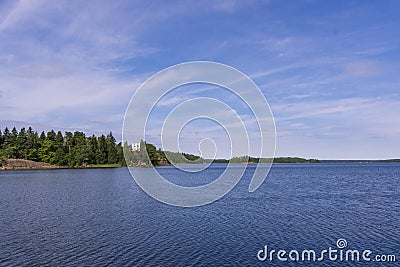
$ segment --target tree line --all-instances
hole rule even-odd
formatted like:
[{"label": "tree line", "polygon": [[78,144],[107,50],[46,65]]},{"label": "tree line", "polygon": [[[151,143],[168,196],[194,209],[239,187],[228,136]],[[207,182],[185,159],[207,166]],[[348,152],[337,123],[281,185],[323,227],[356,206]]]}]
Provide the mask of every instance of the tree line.
[{"label": "tree line", "polygon": [[241,156],[239,157],[234,157],[229,160],[230,159],[221,159],[207,160],[205,161],[216,163],[320,163],[321,161],[317,159],[308,159],[296,157],[288,157],[266,158],[261,158],[246,156]]},{"label": "tree line", "polygon": [[[117,142],[111,131],[107,136],[103,135],[99,136],[92,135],[87,137],[84,133],[79,131],[62,133],[61,131],[56,132],[52,130],[46,133],[43,131],[39,134],[30,127],[27,129],[22,127],[19,131],[14,127],[11,131],[6,127],[3,132],[0,129],[0,160],[13,158],[30,160],[38,162],[43,162],[59,166],[78,167],[90,165],[113,165],[126,166],[127,160],[129,166],[151,165],[155,166],[186,163],[204,163],[208,162],[221,163],[252,163],[271,162],[271,159],[255,158],[247,156],[235,157],[230,160],[222,159],[207,160],[195,155],[185,153],[165,151],[158,149],[153,145],[144,141],[140,142],[140,151],[133,151],[131,145],[124,143],[126,162],[125,159],[122,144]],[[282,158],[275,158],[273,163],[317,163],[321,161],[315,159],[306,159],[295,157],[286,157]]]},{"label": "tree line", "polygon": [[14,126],[11,131],[6,127],[2,132],[0,129],[0,158],[8,158],[23,159],[49,163],[55,165],[73,167],[77,167],[89,165],[108,165],[110,164],[124,166],[125,162],[121,143],[117,143],[111,131],[107,136],[103,135],[99,136],[92,135],[87,137],[84,133],[79,131],[62,133],[61,131],[56,132],[52,130],[46,133],[43,130],[40,134],[29,127],[28,129],[22,128],[18,131]]}]

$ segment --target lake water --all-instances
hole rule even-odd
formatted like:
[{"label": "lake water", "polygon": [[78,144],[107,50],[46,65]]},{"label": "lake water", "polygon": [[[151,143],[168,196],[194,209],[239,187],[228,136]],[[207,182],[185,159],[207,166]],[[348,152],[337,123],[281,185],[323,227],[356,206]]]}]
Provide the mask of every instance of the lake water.
[{"label": "lake water", "polygon": [[[249,166],[239,184],[226,196],[210,205],[194,208],[182,208],[165,205],[151,198],[138,187],[126,168],[106,169],[0,171],[0,266],[212,266],[398,266],[400,259],[400,164],[283,164],[274,166],[263,185],[253,193],[246,192],[255,166]],[[267,245],[270,250],[300,250],[310,249],[321,251],[330,247],[337,248],[336,242],[340,237],[347,240],[347,249],[372,250],[373,254],[393,254],[397,256],[397,263],[335,262],[326,259],[320,262],[282,262],[276,258],[262,262],[258,260],[257,253]],[[188,185],[199,185],[216,177],[224,170],[224,165],[214,165],[205,172],[189,176],[171,167],[158,168],[159,172],[167,176],[170,180]]]}]

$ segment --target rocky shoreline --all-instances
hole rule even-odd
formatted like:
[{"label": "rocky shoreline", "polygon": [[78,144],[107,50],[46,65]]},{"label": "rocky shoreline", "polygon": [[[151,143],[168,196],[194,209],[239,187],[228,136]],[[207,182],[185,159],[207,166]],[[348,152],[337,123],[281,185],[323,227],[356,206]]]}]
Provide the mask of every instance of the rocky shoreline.
[{"label": "rocky shoreline", "polygon": [[49,169],[66,168],[62,166],[60,166],[52,165],[48,163],[31,161],[32,160],[18,159],[4,159],[0,164],[0,170],[10,170],[31,169]]},{"label": "rocky shoreline", "polygon": [[53,165],[48,163],[31,161],[32,160],[18,159],[0,159],[0,171],[3,170],[30,170],[63,169],[74,169],[97,168],[110,168],[123,167],[116,164],[93,165],[87,165],[71,167],[69,166],[63,166]]}]

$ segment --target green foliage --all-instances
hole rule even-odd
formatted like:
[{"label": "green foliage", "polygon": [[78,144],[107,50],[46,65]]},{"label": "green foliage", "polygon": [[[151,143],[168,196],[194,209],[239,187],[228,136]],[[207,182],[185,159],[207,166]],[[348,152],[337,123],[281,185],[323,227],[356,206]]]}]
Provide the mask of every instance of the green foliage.
[{"label": "green foliage", "polygon": [[107,136],[106,140],[107,146],[107,162],[110,164],[116,164],[118,161],[118,154],[116,146],[116,141],[111,131]]},{"label": "green foliage", "polygon": [[234,157],[231,159],[231,163],[245,163],[250,162],[250,157],[248,156],[243,156],[239,157]]},{"label": "green foliage", "polygon": [[204,163],[204,161],[201,157],[194,155],[186,153],[173,152],[167,151],[165,152],[159,151],[163,153],[168,160],[169,161],[175,164],[194,163]]},{"label": "green foliage", "polygon": [[4,159],[9,158],[13,158],[26,159],[34,161],[40,161],[61,166],[78,167],[92,165],[99,165],[126,166],[121,143],[117,144],[111,132],[107,135],[107,138],[103,135],[99,137],[94,136],[86,137],[84,133],[77,131],[73,133],[67,131],[64,136],[60,131],[56,132],[52,130],[46,134],[43,131],[40,135],[29,127],[27,131],[24,127],[19,131],[14,127],[11,132],[6,128],[0,132],[0,158]]},{"label": "green foliage", "polygon": [[152,165],[155,166],[159,165],[158,164],[158,155],[157,150],[155,146],[151,144],[147,144],[146,142],[146,147],[147,153]]},{"label": "green foliage", "polygon": [[400,162],[400,159],[386,159],[388,160],[383,160],[383,162],[387,162],[396,163]]},{"label": "green foliage", "polygon": [[161,149],[157,149],[153,144],[147,143],[143,139],[140,143],[140,151],[132,151],[132,147],[128,143],[124,142],[124,151],[127,162],[129,166],[153,166],[168,165],[172,163],[176,164],[187,163],[205,163],[204,159],[198,156],[190,154],[177,152],[163,151]]},{"label": "green foliage", "polygon": [[122,142],[118,143],[116,147],[117,151],[118,161],[118,165],[123,166],[127,166],[125,161],[124,154],[122,146]]},{"label": "green foliage", "polygon": [[279,157],[281,158],[276,158],[274,159],[274,163],[320,163],[320,160],[314,159],[307,159],[296,157]]},{"label": "green foliage", "polygon": [[4,141],[4,137],[1,130],[0,131],[0,151],[2,149]]},{"label": "green foliage", "polygon": [[101,135],[98,139],[98,158],[97,162],[100,164],[106,164],[107,162],[108,157],[107,152],[107,141],[104,135]]},{"label": "green foliage", "polygon": [[55,157],[54,145],[52,141],[47,139],[46,139],[42,141],[38,151],[39,162],[40,161],[48,163],[53,163],[53,160]]}]

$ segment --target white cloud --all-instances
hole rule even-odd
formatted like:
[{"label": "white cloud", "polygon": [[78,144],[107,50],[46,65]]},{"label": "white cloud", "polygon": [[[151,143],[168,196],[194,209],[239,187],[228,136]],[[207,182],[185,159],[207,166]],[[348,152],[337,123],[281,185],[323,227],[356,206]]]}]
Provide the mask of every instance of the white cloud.
[{"label": "white cloud", "polygon": [[4,18],[0,23],[0,30],[4,30],[13,28],[14,26],[22,20],[26,19],[26,17],[31,15],[33,14],[40,9],[40,5],[45,1],[37,0],[20,0],[18,1],[14,1],[13,6],[9,7],[4,7],[8,9],[9,10],[2,11],[5,13]]},{"label": "white cloud", "polygon": [[378,62],[376,61],[353,61],[355,62],[350,62],[346,64],[345,63],[344,70],[347,75],[366,77],[376,76],[382,73],[382,68]]},{"label": "white cloud", "polygon": [[[277,119],[278,150],[278,155],[289,155],[291,151],[297,151],[299,156],[319,155],[323,158],[376,158],[395,157],[399,147],[392,142],[400,136],[400,129],[396,126],[400,125],[400,117],[395,114],[400,114],[400,101],[395,99],[363,98],[347,98],[345,99],[314,101],[305,101],[291,105],[273,105],[272,108]],[[328,147],[335,147],[335,149],[328,149]],[[345,150],[346,145],[349,149]],[[379,145],[380,149],[376,150]]]},{"label": "white cloud", "polygon": [[[0,111],[2,119],[17,120],[56,126],[65,123],[69,125],[81,125],[86,122],[112,114],[117,114],[115,118],[122,124],[122,115],[131,96],[147,74],[137,73],[123,77],[119,75],[125,71],[123,64],[116,64],[124,60],[156,52],[152,47],[140,47],[135,40],[139,26],[150,18],[149,14],[141,14],[139,9],[133,17],[119,6],[124,3],[108,3],[106,7],[95,2],[45,1],[20,1],[8,6],[0,4],[0,12],[6,14],[0,24],[0,90],[2,94],[0,101]],[[101,119],[105,125],[109,122]],[[114,16],[117,12],[121,16]]]}]

